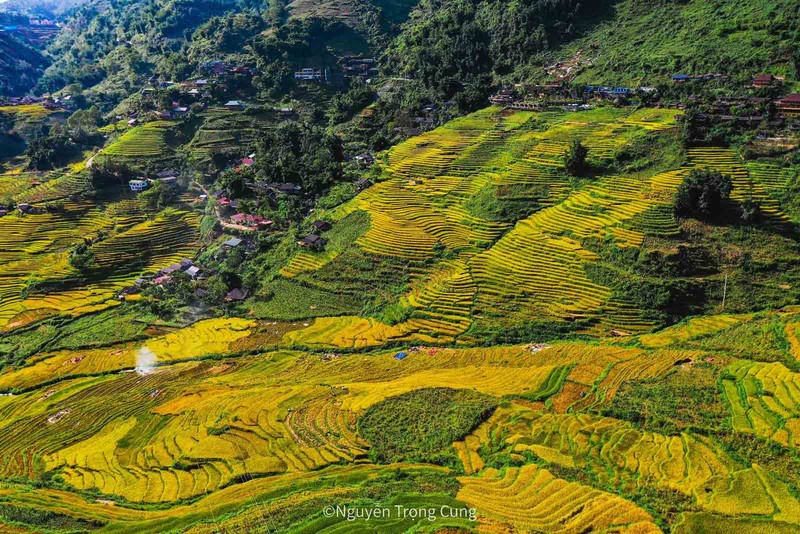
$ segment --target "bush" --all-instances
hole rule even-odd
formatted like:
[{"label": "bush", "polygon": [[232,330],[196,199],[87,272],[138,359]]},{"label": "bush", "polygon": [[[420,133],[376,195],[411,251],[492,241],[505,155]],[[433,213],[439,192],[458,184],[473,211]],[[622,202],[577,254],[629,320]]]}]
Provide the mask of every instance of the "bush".
[{"label": "bush", "polygon": [[387,463],[403,461],[428,462],[456,467],[460,464],[452,448],[452,442],[462,439],[490,416],[496,406],[496,400],[492,397],[470,390],[459,390],[446,388],[421,389],[385,399],[369,408],[359,420],[358,427],[361,435],[371,443],[370,455],[374,461]]},{"label": "bush", "polygon": [[697,169],[685,177],[677,192],[675,200],[675,211],[677,215],[693,217],[704,219],[709,219],[720,216],[724,202],[728,199],[732,188],[731,176],[723,175],[719,171],[708,169],[701,170]]},{"label": "bush", "polygon": [[573,140],[571,145],[564,155],[564,161],[565,171],[572,176],[581,176],[586,170],[586,161],[588,154],[587,148],[578,140]]},{"label": "bush", "polygon": [[70,251],[68,259],[69,264],[74,268],[81,271],[87,270],[94,262],[95,256],[93,251],[89,245],[85,243],[81,243],[77,245]]}]

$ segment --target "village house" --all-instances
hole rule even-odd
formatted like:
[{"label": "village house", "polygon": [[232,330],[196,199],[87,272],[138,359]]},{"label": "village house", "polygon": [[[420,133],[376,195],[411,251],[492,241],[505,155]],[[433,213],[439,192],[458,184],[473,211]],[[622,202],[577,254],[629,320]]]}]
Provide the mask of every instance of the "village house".
[{"label": "village house", "polygon": [[252,229],[262,229],[271,226],[274,222],[259,215],[254,215],[248,214],[238,213],[231,216],[231,222],[248,227]]},{"label": "village house", "polygon": [[248,293],[246,290],[244,291],[238,288],[236,288],[227,293],[224,300],[227,302],[237,302],[244,301],[247,297]]},{"label": "village house", "polygon": [[753,87],[768,87],[779,84],[783,82],[783,78],[777,77],[771,74],[759,74],[754,78],[753,83]]},{"label": "village house", "polygon": [[170,185],[177,185],[178,182],[179,172],[174,170],[165,170],[156,174],[156,180],[163,183]]},{"label": "village house", "polygon": [[373,58],[366,58],[358,56],[345,56],[339,58],[340,67],[343,75],[346,77],[356,77],[367,78],[378,73],[378,69],[376,67],[376,60]]},{"label": "village house", "polygon": [[369,167],[374,163],[375,159],[371,154],[367,153],[363,153],[354,157],[354,161],[358,164],[365,167]]},{"label": "village house", "polygon": [[323,74],[321,70],[316,70],[312,68],[304,68],[300,71],[296,71],[294,74],[294,78],[298,80],[317,81],[322,80]]},{"label": "village house", "polygon": [[489,97],[489,102],[494,105],[503,106],[511,104],[517,100],[516,94],[513,88],[503,88],[493,95]]},{"label": "village house", "polygon": [[145,180],[141,179],[135,179],[129,181],[129,186],[131,191],[136,192],[140,192],[148,188],[149,182]]},{"label": "village house", "polygon": [[204,70],[212,74],[212,75],[219,76],[225,73],[227,69],[227,65],[225,62],[217,60],[218,61],[214,61],[206,62],[201,65]]},{"label": "village house", "polygon": [[246,106],[241,102],[237,100],[232,100],[227,102],[226,102],[223,107],[230,110],[243,110]]},{"label": "village house", "polygon": [[322,220],[317,220],[312,223],[312,225],[315,229],[317,231],[321,233],[321,232],[325,232],[331,229],[332,226],[330,222]]},{"label": "village house", "polygon": [[322,250],[327,243],[326,239],[314,234],[310,234],[301,240],[297,242],[298,246],[315,250]]},{"label": "village house", "polygon": [[361,178],[357,181],[355,185],[356,185],[356,190],[360,192],[368,188],[373,184],[370,180]]},{"label": "village house", "polygon": [[790,94],[781,99],[776,101],[776,105],[777,109],[783,112],[787,112],[794,113],[800,112],[800,94]]},{"label": "village house", "polygon": [[222,243],[223,247],[230,248],[235,248],[241,245],[243,241],[242,239],[238,238],[232,238]]}]

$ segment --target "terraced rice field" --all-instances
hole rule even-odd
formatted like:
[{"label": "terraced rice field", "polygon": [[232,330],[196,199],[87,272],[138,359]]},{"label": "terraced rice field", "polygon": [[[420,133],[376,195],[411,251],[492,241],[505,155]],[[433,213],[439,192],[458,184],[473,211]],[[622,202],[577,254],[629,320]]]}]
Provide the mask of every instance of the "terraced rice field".
[{"label": "terraced rice field", "polygon": [[789,220],[781,209],[779,200],[773,196],[781,180],[780,174],[773,168],[761,166],[757,164],[745,165],[733,150],[729,149],[709,147],[710,148],[694,148],[689,150],[690,161],[692,165],[701,168],[711,168],[719,171],[724,174],[731,176],[733,184],[731,200],[742,201],[749,197],[758,203],[762,214],[773,224],[784,224]]},{"label": "terraced rice field", "polygon": [[163,158],[168,157],[171,151],[167,143],[167,135],[174,125],[166,121],[155,121],[126,131],[114,142],[102,150],[100,159],[110,157],[139,158],[143,157],[154,158]]},{"label": "terraced rice field", "polygon": [[[786,485],[755,464],[746,470],[738,467],[737,462],[707,438],[686,433],[674,437],[640,430],[627,422],[584,414],[538,414],[529,409],[514,405],[500,410],[474,434],[485,443],[494,440],[494,447],[510,447],[515,453],[531,453],[548,463],[591,471],[604,484],[630,491],[637,487],[672,490],[686,494],[700,507],[709,511],[726,514],[748,514],[794,522],[800,518],[797,512],[798,501],[789,491]],[[496,442],[494,435],[511,436],[503,442]]]},{"label": "terraced rice field", "polygon": [[742,360],[732,363],[727,370],[730,377],[722,380],[723,389],[731,410],[733,427],[736,431],[751,433],[777,442],[785,446],[796,447],[800,446],[800,381],[800,374],[792,372],[779,362],[765,363]]},{"label": "terraced rice field", "polygon": [[[631,332],[648,330],[654,324],[639,317],[631,304],[613,298],[610,289],[590,280],[584,268],[598,258],[582,244],[587,239],[613,240],[620,247],[640,247],[646,234],[671,236],[678,230],[669,208],[671,197],[686,171],[681,169],[649,177],[619,176],[604,178],[573,192],[561,170],[563,155],[572,140],[580,139],[588,146],[591,157],[601,161],[613,157],[638,132],[667,130],[675,127],[674,111],[652,110],[648,113],[605,109],[569,114],[507,113],[491,107],[393,147],[386,156],[382,180],[350,202],[324,215],[336,221],[360,209],[370,216],[370,228],[354,244],[368,253],[405,260],[413,267],[412,290],[402,298],[402,306],[414,308],[410,320],[392,326],[361,318],[319,319],[308,331],[292,334],[292,339],[302,346],[331,345],[363,347],[394,340],[416,339],[425,342],[467,341],[469,328],[507,326],[535,317],[543,321],[586,321],[600,332],[616,328]],[[526,201],[538,207],[534,214],[518,222],[486,219],[472,212],[470,204],[487,187],[526,186]],[[312,273],[330,263],[335,264],[340,254],[300,252],[281,272],[288,277]],[[545,129],[528,127],[534,121],[548,121]]]},{"label": "terraced rice field", "polygon": [[481,523],[497,531],[517,529],[540,532],[575,532],[587,529],[602,531],[641,533],[654,533],[661,532],[648,513],[620,497],[557,478],[548,471],[535,465],[527,465],[520,468],[510,467],[501,472],[491,468],[485,470],[480,476],[459,478],[463,486],[457,497],[481,510]]},{"label": "terraced rice field", "polygon": [[[10,431],[0,448],[7,476],[26,476],[41,470],[59,469],[68,483],[79,489],[93,488],[137,502],[165,502],[218,490],[245,473],[264,474],[305,471],[365,456],[368,445],[355,431],[355,418],[363,410],[385,398],[423,387],[460,387],[467,384],[481,392],[499,396],[521,394],[541,389],[555,369],[554,363],[571,365],[576,377],[605,384],[604,366],[596,363],[608,350],[582,351],[580,345],[564,345],[551,354],[533,353],[521,347],[486,349],[428,349],[412,353],[405,361],[396,361],[391,354],[353,355],[328,361],[310,353],[280,352],[258,357],[173,363],[214,353],[230,354],[235,341],[251,333],[253,322],[219,318],[145,342],[162,366],[147,375],[111,372],[133,367],[141,345],[131,344],[81,351],[64,351],[40,357],[29,366],[0,376],[0,388],[14,387],[28,391],[12,397],[0,397],[1,436]],[[640,350],[612,349],[620,366],[644,356]],[[482,468],[478,457],[471,462],[473,471]],[[41,461],[26,456],[35,449]],[[475,458],[474,441],[468,440]]]},{"label": "terraced rice field", "polygon": [[[589,249],[594,242],[636,251],[646,241],[678,234],[669,201],[685,175],[694,167],[716,167],[734,176],[734,202],[753,195],[774,224],[787,224],[777,204],[785,179],[780,168],[765,162],[744,164],[728,149],[691,149],[687,166],[657,172],[572,181],[560,171],[562,153],[574,138],[584,141],[596,165],[613,159],[638,136],[675,129],[675,111],[601,108],[581,113],[510,113],[490,108],[398,145],[385,155],[381,180],[348,203],[318,216],[338,223],[351,214],[361,225],[345,239],[331,229],[328,251],[300,251],[281,269],[281,284],[303,283],[312,295],[359,285],[337,280],[351,261],[371,273],[385,264],[403,271],[395,280],[403,320],[343,314],[290,323],[219,315],[179,328],[136,316],[138,305],[124,304],[105,313],[137,318],[127,342],[87,339],[85,318],[65,324],[78,338],[44,349],[0,375],[0,531],[79,531],[157,533],[275,532],[314,533],[437,532],[703,532],[711,526],[733,532],[797,532],[800,528],[799,479],[793,465],[800,427],[800,345],[798,309],[696,317],[656,332],[632,303],[620,301],[586,272],[600,257]],[[199,214],[172,208],[154,213],[130,198],[103,204],[66,200],[64,212],[0,218],[0,328],[18,334],[35,321],[54,314],[77,316],[118,304],[113,296],[136,277],[195,254]],[[379,422],[390,429],[440,438],[417,417],[453,409],[436,395],[453,389],[466,390],[491,408],[441,441],[442,449],[425,456],[419,443],[409,440],[397,464],[379,464],[380,433],[370,434],[362,417],[425,388],[431,399]],[[576,336],[527,345],[484,346],[486,333],[532,322],[585,325]],[[472,511],[477,517],[390,517],[351,521],[323,511],[333,505]],[[109,147],[124,157],[151,157],[167,138],[166,125],[131,128]],[[82,282],[67,262],[66,252],[76,241],[102,233],[106,236],[93,245],[99,278]],[[475,200],[488,191],[500,199],[509,191],[532,206],[521,218],[496,216]],[[72,173],[23,192],[43,201],[70,188]],[[29,281],[77,281],[47,293],[22,294]],[[232,140],[207,121],[207,153]],[[662,397],[676,408],[660,412],[651,404]],[[642,401],[626,411],[626,394]],[[142,368],[142,355],[152,355],[155,363]],[[18,187],[0,178],[0,189]],[[679,418],[694,409],[689,424]]]},{"label": "terraced rice field", "polygon": [[[133,219],[127,214],[118,219],[112,216],[115,211],[105,212],[92,202],[67,200],[61,212],[20,216],[14,215],[0,219],[0,322],[0,328],[14,322],[15,316],[34,310],[78,315],[109,305],[118,291],[131,283],[142,271],[163,267],[193,254],[196,249],[196,229],[199,223],[199,215],[176,210],[166,210],[151,220]],[[67,252],[71,246],[85,238],[95,237],[101,233],[111,235],[94,246],[96,267],[114,269],[113,275],[44,293],[30,293],[23,299],[23,290],[30,279],[54,281],[76,278],[77,272],[67,263]]]}]

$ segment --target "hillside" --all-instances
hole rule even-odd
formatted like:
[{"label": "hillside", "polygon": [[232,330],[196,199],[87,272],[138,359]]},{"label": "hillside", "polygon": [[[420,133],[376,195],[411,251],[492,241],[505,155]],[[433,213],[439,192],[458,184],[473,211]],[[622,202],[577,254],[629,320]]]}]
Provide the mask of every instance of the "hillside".
[{"label": "hillside", "polygon": [[[35,21],[36,30],[0,32],[0,75],[24,95],[0,102],[0,532],[12,534],[429,533],[795,534],[800,532],[800,100],[796,75],[797,7],[784,0],[744,1],[404,0],[88,0],[64,13],[64,26]],[[43,54],[17,44],[13,36],[57,33]]]},{"label": "hillside", "polygon": [[4,10],[52,18],[56,18],[61,16],[71,9],[75,8],[86,0],[5,0],[0,3],[0,12]]},{"label": "hillside", "polygon": [[[643,532],[706,532],[712,526],[744,532],[792,532],[800,528],[795,421],[800,415],[793,393],[800,370],[797,333],[797,247],[792,218],[778,200],[789,183],[782,166],[768,160],[742,162],[730,148],[685,148],[678,135],[677,110],[601,106],[586,112],[529,112],[487,108],[406,141],[380,155],[373,185],[347,201],[314,213],[314,219],[332,222],[324,252],[299,248],[297,230],[270,238],[272,246],[244,255],[219,244],[233,235],[227,227],[200,246],[196,240],[208,227],[190,203],[151,212],[142,198],[66,200],[58,212],[4,218],[0,355],[8,365],[0,377],[1,400],[0,449],[6,490],[0,521],[16,527],[121,532],[256,530],[267,520],[288,531],[369,531],[376,523],[327,513],[325,506],[412,506],[454,511],[433,519],[439,528],[560,531],[563,526]],[[258,268],[260,284],[251,298],[213,318],[189,319],[208,299],[165,321],[162,316],[172,300],[187,299],[182,281],[167,293],[146,291],[120,299],[116,296],[138,276],[194,254],[195,246],[207,249],[194,259],[224,270],[233,261],[242,280]],[[718,167],[735,178],[726,211],[732,218],[706,224],[672,215],[673,195],[694,168]],[[156,160],[167,155],[163,122],[128,129],[103,151],[106,157]],[[5,191],[20,201],[62,198],[85,187],[77,170],[38,186]],[[561,155],[576,138],[588,148],[590,174],[577,178],[565,175]],[[65,260],[65,246],[95,233],[93,268],[78,272]],[[388,532],[405,532],[430,520],[388,515],[377,523]],[[762,220],[745,225],[734,218],[750,195],[759,200]],[[689,313],[705,313],[660,330],[659,326]],[[2,183],[11,188],[20,178],[9,174]],[[722,245],[727,254],[708,264]]]},{"label": "hillside", "polygon": [[17,95],[22,94],[33,88],[48,64],[48,60],[39,52],[7,32],[0,32],[0,95]]},{"label": "hillside", "polygon": [[764,71],[796,81],[800,78],[800,58],[796,46],[800,33],[796,3],[783,0],[755,1],[734,1],[642,2],[624,0],[614,4],[614,14],[600,23],[585,36],[570,44],[561,55],[561,59],[569,59],[580,52],[578,81],[591,84],[603,83],[636,85],[642,83],[654,85],[676,74],[724,74],[738,80],[745,80]]}]

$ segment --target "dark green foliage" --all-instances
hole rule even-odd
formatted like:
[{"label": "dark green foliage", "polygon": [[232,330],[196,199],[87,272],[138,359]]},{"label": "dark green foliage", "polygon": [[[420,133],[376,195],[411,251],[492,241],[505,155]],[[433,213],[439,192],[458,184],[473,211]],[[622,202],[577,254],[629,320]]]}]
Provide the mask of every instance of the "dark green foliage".
[{"label": "dark green foliage", "polygon": [[675,210],[677,215],[688,216],[703,219],[711,219],[720,216],[725,202],[728,198],[732,188],[731,176],[723,175],[718,170],[704,169],[705,170],[695,169],[685,177],[678,189],[675,200]]},{"label": "dark green foliage", "polygon": [[403,461],[436,463],[457,468],[459,463],[452,448],[452,442],[461,439],[491,414],[496,405],[495,399],[472,390],[458,390],[447,388],[430,388],[417,390],[395,397],[388,398],[368,408],[358,422],[359,433],[371,443],[370,456],[374,461],[385,463]]},{"label": "dark green foliage", "polygon": [[[634,381],[626,383],[622,386],[613,399],[602,411],[603,415],[633,422],[639,427],[666,435],[675,435],[685,431],[693,431],[705,433],[722,431],[728,424],[729,415],[718,388],[714,382],[709,380],[701,380],[697,383],[675,377],[660,381]],[[696,376],[708,374],[708,371],[688,371],[679,368],[676,373],[691,373]]]},{"label": "dark green foliage", "polygon": [[28,158],[28,167],[35,170],[43,170],[52,169],[64,164],[77,152],[78,148],[72,141],[67,133],[56,129],[47,133],[42,131],[30,140],[27,148],[25,154]]},{"label": "dark green foliage", "polygon": [[50,530],[77,532],[100,529],[105,523],[95,520],[77,519],[71,516],[54,512],[32,508],[16,506],[11,504],[0,503],[0,519],[11,522],[19,523]]},{"label": "dark green foliage", "polygon": [[570,146],[564,155],[564,166],[566,173],[572,176],[580,176],[584,174],[586,170],[586,162],[588,154],[588,149],[578,140],[576,139],[572,141]]},{"label": "dark green foliage", "polygon": [[23,94],[32,88],[49,62],[41,53],[8,32],[0,32],[0,95],[17,96]]},{"label": "dark green foliage", "polygon": [[508,324],[505,317],[498,317],[496,321],[492,321],[493,317],[483,317],[485,324],[480,321],[467,331],[467,335],[484,340],[483,344],[487,346],[493,345],[525,343],[533,341],[541,342],[556,339],[575,337],[577,332],[590,326],[588,321],[580,319],[571,322],[559,321],[550,321],[532,320],[524,323]]},{"label": "dark green foliage", "polygon": [[72,83],[80,83],[85,89],[105,81],[106,89],[96,96],[101,100],[113,102],[126,97],[138,87],[144,84],[158,62],[160,70],[163,74],[181,72],[170,59],[161,60],[162,54],[179,53],[195,29],[213,17],[223,15],[227,12],[260,5],[260,1],[238,0],[145,0],[136,2],[122,1],[111,2],[105,9],[99,9],[95,3],[89,2],[77,9],[68,19],[67,27],[49,47],[50,55],[56,59],[40,82],[40,89],[54,91]]},{"label": "dark green foliage", "polygon": [[585,270],[591,279],[612,289],[616,298],[635,304],[643,317],[661,322],[674,322],[685,316],[701,312],[706,298],[706,290],[702,284],[696,280],[682,277],[683,273],[677,259],[673,257],[667,258],[658,252],[649,253],[635,249],[624,249],[609,244],[598,250],[603,261],[599,263],[586,265]]},{"label": "dark green foliage", "polygon": [[128,181],[137,177],[136,171],[124,163],[116,162],[109,158],[99,161],[95,161],[89,170],[89,179],[94,189],[102,189],[107,187],[122,186],[127,185]]},{"label": "dark green foliage", "polygon": [[337,139],[320,128],[311,124],[285,123],[277,128],[266,131],[258,144],[255,170],[259,180],[271,182],[283,182],[301,185],[305,191],[315,192],[319,193],[330,187],[341,174],[341,150]]},{"label": "dark green foliage", "polygon": [[759,218],[761,213],[760,208],[760,204],[754,200],[752,196],[748,196],[741,204],[741,221],[748,224],[756,222]]},{"label": "dark green foliage", "polygon": [[328,113],[331,124],[337,124],[348,120],[375,100],[376,96],[374,89],[357,78],[347,92],[334,96]]},{"label": "dark green foliage", "polygon": [[68,257],[69,264],[80,271],[84,271],[88,269],[93,265],[95,257],[94,253],[90,245],[86,243],[80,243],[71,250]]},{"label": "dark green foliage", "polygon": [[[578,80],[590,84],[638,85],[644,78],[651,86],[663,79],[671,87],[669,79],[672,75],[718,73],[728,75],[737,82],[749,83],[754,75],[764,72],[794,74],[792,41],[797,38],[798,24],[796,3],[791,0],[754,0],[710,2],[701,0],[647,2],[636,0],[614,2],[614,14],[605,20],[597,19],[591,22],[600,22],[585,37],[570,44],[560,57],[570,57],[579,50],[593,50],[592,61],[581,69]],[[717,88],[717,82],[700,81],[683,84],[689,95],[710,87]]]},{"label": "dark green foliage", "polygon": [[161,210],[174,202],[178,196],[178,190],[173,186],[163,182],[157,181],[150,187],[144,191],[139,196],[140,199],[147,208],[153,210]]},{"label": "dark green foliage", "polygon": [[495,77],[506,75],[534,64],[538,54],[575,36],[577,22],[594,11],[596,5],[565,0],[540,1],[528,0],[512,3],[496,0],[453,0],[445,1],[423,0],[412,14],[410,21],[387,52],[387,65],[393,72],[420,81],[425,88],[437,94],[443,100],[454,98],[462,109],[473,109],[482,105],[492,89]]},{"label": "dark green foliage", "polygon": [[97,137],[100,120],[100,113],[97,107],[92,107],[85,110],[78,110],[71,114],[66,123],[66,134],[75,142],[82,143],[101,142]]},{"label": "dark green foliage", "polygon": [[800,487],[800,456],[795,449],[785,447],[774,441],[765,439],[751,434],[736,433],[728,429],[715,435],[726,451],[746,465],[754,463],[760,465],[775,475],[788,481],[796,488]]},{"label": "dark green foliage", "polygon": [[542,188],[525,184],[512,184],[514,185],[497,186],[493,185],[485,186],[468,200],[465,207],[469,212],[477,217],[491,221],[504,222],[515,222],[525,218],[538,210],[541,206],[537,200],[547,196],[547,191]]}]

